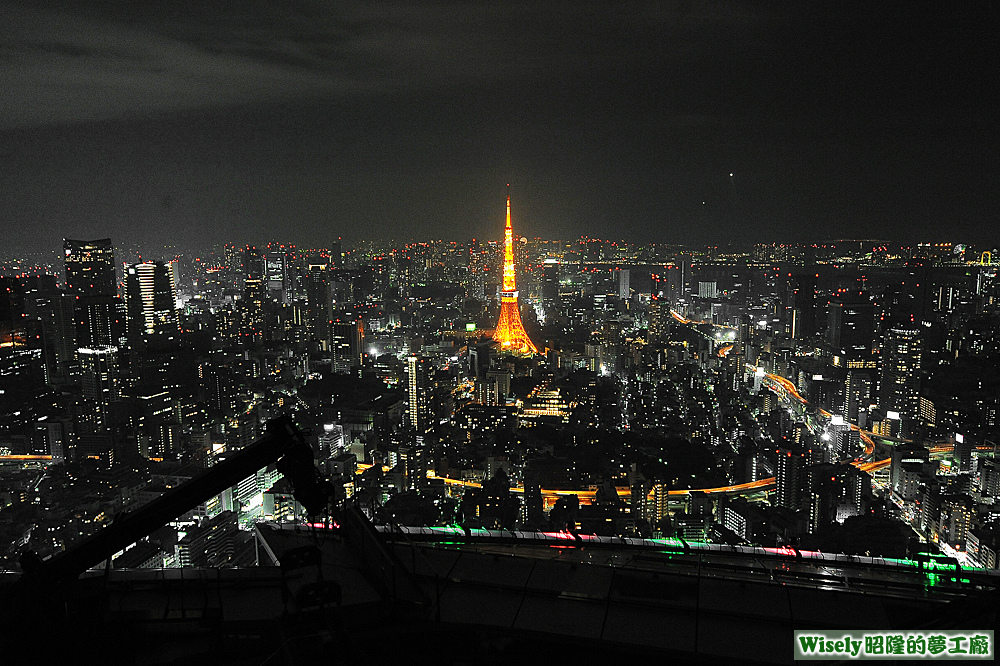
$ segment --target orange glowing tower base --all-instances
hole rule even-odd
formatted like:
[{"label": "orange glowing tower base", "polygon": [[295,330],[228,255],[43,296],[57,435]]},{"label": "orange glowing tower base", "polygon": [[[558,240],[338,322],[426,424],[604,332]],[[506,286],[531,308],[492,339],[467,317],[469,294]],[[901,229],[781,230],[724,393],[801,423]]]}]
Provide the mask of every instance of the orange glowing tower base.
[{"label": "orange glowing tower base", "polygon": [[499,343],[501,351],[524,355],[538,354],[539,352],[526,333],[521,320],[518,302],[513,252],[513,242],[511,222],[509,189],[508,188],[504,250],[503,279],[501,293],[501,310],[499,319],[492,338]]}]

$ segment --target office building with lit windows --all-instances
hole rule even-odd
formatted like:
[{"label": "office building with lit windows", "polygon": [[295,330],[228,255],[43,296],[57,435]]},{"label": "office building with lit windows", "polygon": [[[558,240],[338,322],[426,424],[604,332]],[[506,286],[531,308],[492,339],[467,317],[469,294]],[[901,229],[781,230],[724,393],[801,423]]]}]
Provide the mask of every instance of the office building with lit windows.
[{"label": "office building with lit windows", "polygon": [[886,412],[897,412],[901,421],[901,431],[905,437],[920,414],[920,395],[921,339],[917,330],[893,327],[886,333],[882,353],[882,364],[879,397],[879,407]]},{"label": "office building with lit windows", "polygon": [[433,376],[434,371],[431,362],[426,358],[411,356],[407,358],[407,380],[408,414],[410,426],[419,433],[428,432],[432,426],[432,415],[431,400]]},{"label": "office building with lit windows", "polygon": [[264,253],[264,268],[267,294],[270,299],[284,303],[288,303],[288,270],[286,252],[277,250],[269,250]]},{"label": "office building with lit windows", "polygon": [[359,317],[355,319],[348,318],[343,320],[338,318],[330,323],[330,346],[332,371],[336,373],[349,373],[363,364],[365,334],[363,320]]},{"label": "office building with lit windows", "polygon": [[152,340],[174,340],[179,332],[179,321],[176,303],[176,287],[174,273],[169,265],[162,262],[157,261],[129,265],[126,272],[125,297],[128,316],[128,335],[130,349]]},{"label": "office building with lit windows", "polygon": [[120,384],[119,351],[117,347],[105,346],[90,348],[78,348],[82,394],[92,408],[91,417],[96,428],[108,427],[110,405],[120,400]]},{"label": "office building with lit windows", "polygon": [[125,313],[118,293],[113,245],[110,239],[93,240],[89,241],[64,239],[64,265],[67,292],[76,298],[74,310],[76,341],[79,347],[118,346],[124,331]]},{"label": "office building with lit windows", "polygon": [[110,239],[104,239],[87,241],[64,239],[64,262],[67,291],[80,296],[117,296],[117,288],[113,245]]}]

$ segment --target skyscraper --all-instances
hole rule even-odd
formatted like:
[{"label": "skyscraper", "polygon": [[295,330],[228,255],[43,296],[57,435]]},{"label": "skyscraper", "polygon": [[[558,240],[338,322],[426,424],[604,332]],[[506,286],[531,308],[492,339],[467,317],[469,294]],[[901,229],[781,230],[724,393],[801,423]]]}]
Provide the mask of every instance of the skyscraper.
[{"label": "skyscraper", "polygon": [[315,257],[308,260],[305,286],[307,305],[307,326],[315,340],[328,340],[329,325],[332,315],[332,304],[328,265],[327,261],[321,257]]},{"label": "skyscraper", "polygon": [[47,293],[43,292],[36,293],[25,299],[25,312],[30,318],[42,321],[46,360],[51,381],[66,381],[73,373],[77,355],[75,315],[76,307],[76,299],[73,295],[53,290]]},{"label": "skyscraper", "polygon": [[856,423],[862,427],[867,427],[868,412],[872,399],[872,383],[870,375],[866,371],[854,369],[847,372],[844,387],[844,413],[849,422]]},{"label": "skyscraper", "polygon": [[333,373],[350,373],[352,369],[363,365],[364,347],[364,325],[361,317],[352,318],[348,317],[343,319],[338,318],[330,323],[330,347]]},{"label": "skyscraper", "polygon": [[901,428],[905,436],[909,431],[909,425],[919,418],[919,398],[921,355],[921,342],[918,330],[893,327],[889,330],[885,338],[882,354],[882,369],[879,396],[879,407],[886,412],[897,412],[902,422]]},{"label": "skyscraper", "polygon": [[244,284],[245,277],[244,268],[244,248],[231,244],[227,244],[224,249],[225,268],[230,282],[238,291],[242,291]]},{"label": "skyscraper", "polygon": [[105,428],[110,425],[109,412],[111,403],[116,402],[120,399],[118,347],[105,346],[94,348],[82,348],[78,350],[80,366],[81,385],[83,396],[90,402],[93,412],[90,416],[97,427]]},{"label": "skyscraper", "polygon": [[36,391],[48,382],[44,354],[43,326],[41,322],[24,317],[24,296],[19,280],[12,278],[0,278],[0,406],[12,412],[16,410],[34,395]]},{"label": "skyscraper", "polygon": [[617,269],[618,277],[619,297],[624,300],[628,300],[631,296],[630,277],[630,269]]},{"label": "skyscraper", "polygon": [[868,364],[875,346],[875,306],[868,294],[863,291],[850,291],[837,296],[830,301],[828,309],[827,340],[834,349],[834,354],[840,358],[839,364],[848,367],[875,367]]},{"label": "skyscraper", "polygon": [[790,310],[790,332],[793,339],[799,340],[811,337],[817,331],[817,323],[816,319],[817,303],[816,295],[818,274],[811,274],[796,275],[789,285],[789,292],[786,299],[787,305]]},{"label": "skyscraper", "polygon": [[507,199],[503,273],[501,295],[501,313],[493,337],[500,345],[501,351],[524,355],[539,354],[538,350],[528,336],[523,326],[519,310],[514,261],[509,192]]},{"label": "skyscraper", "polygon": [[432,425],[431,400],[433,367],[428,359],[410,355],[407,359],[407,381],[408,413],[410,424],[418,433],[424,433],[430,430]]},{"label": "skyscraper", "polygon": [[117,296],[117,285],[113,246],[110,239],[87,241],[64,239],[64,261],[67,291],[76,297],[75,322],[77,344],[81,347],[104,346],[117,346],[123,333],[124,315],[121,301]]},{"label": "skyscraper", "polygon": [[156,261],[129,265],[127,269],[125,290],[128,319],[129,348],[135,349],[144,342],[149,342],[154,336],[163,341],[175,338],[179,331],[179,321],[176,305],[176,286],[174,282],[174,274],[169,265]]},{"label": "skyscraper", "polygon": [[268,297],[283,303],[289,302],[287,297],[288,291],[288,277],[286,252],[282,249],[278,250],[268,250],[265,254],[264,264],[265,262],[266,284]]},{"label": "skyscraper", "polygon": [[115,271],[114,250],[110,239],[104,239],[87,241],[64,239],[64,259],[66,278],[66,287],[68,291],[80,296],[117,296],[117,289]]},{"label": "skyscraper", "polygon": [[779,447],[777,451],[775,476],[776,480],[776,490],[775,497],[777,505],[794,510],[799,510],[802,498],[802,482],[807,462],[804,451],[798,447]]},{"label": "skyscraper", "polygon": [[243,300],[243,311],[245,316],[244,327],[241,337],[247,342],[257,342],[263,338],[264,304],[267,294],[267,287],[265,262],[255,246],[249,246],[245,247],[243,264],[245,273]]}]

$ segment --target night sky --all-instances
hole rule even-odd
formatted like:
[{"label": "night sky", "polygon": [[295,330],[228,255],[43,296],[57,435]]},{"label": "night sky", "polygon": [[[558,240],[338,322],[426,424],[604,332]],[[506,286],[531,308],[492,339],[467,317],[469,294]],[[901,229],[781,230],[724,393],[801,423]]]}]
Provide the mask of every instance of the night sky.
[{"label": "night sky", "polygon": [[0,3],[0,214],[5,249],[57,249],[62,239],[112,237],[118,245],[285,241],[316,248],[334,239],[502,238],[505,184],[510,181],[516,233],[551,238],[599,237],[638,242],[741,244],[871,236],[897,242],[942,241],[998,244],[997,17],[992,3],[772,2],[737,1],[511,3],[417,2],[30,0]]}]

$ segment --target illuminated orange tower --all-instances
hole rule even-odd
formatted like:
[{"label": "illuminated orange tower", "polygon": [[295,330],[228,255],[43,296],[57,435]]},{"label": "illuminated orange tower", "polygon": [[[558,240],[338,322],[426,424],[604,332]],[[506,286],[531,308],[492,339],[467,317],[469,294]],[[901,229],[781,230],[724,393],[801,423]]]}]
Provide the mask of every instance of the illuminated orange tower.
[{"label": "illuminated orange tower", "polygon": [[516,285],[510,207],[509,184],[508,185],[504,254],[503,277],[501,293],[501,313],[492,338],[500,344],[500,350],[525,355],[538,354],[539,352],[528,336],[523,326],[520,315]]}]

